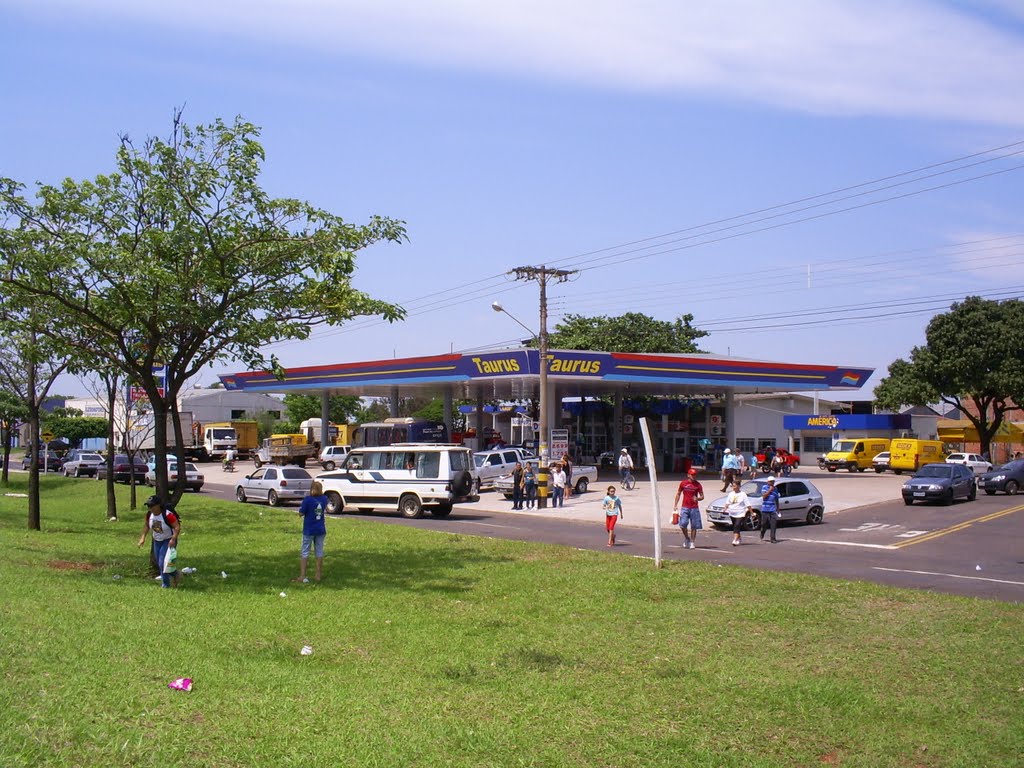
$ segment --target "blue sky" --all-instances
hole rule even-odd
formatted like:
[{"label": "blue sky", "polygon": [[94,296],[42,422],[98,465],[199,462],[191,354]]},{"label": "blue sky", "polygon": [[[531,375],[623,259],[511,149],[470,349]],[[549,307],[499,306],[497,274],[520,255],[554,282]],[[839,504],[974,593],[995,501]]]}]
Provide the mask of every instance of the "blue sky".
[{"label": "blue sky", "polygon": [[[712,4],[557,0],[498,3],[315,0],[220,1],[0,0],[4,108],[0,116],[0,174],[28,182],[90,177],[110,169],[119,133],[166,135],[176,106],[194,123],[240,115],[260,126],[267,155],[263,184],[274,195],[303,198],[358,223],[377,213],[407,221],[410,243],[371,249],[360,255],[356,286],[408,307],[409,319],[393,326],[365,319],[270,349],[288,366],[485,349],[515,343],[523,329],[489,307],[497,299],[530,328],[538,325],[537,285],[510,281],[503,274],[517,265],[543,264],[580,270],[571,282],[551,287],[551,328],[563,313],[615,315],[635,310],[668,320],[686,311],[713,334],[701,345],[709,352],[778,360],[885,367],[921,341],[926,320],[962,295],[1020,296],[1024,276],[1024,3],[809,0],[779,4],[732,0]],[[202,384],[240,365],[207,371]],[[61,393],[83,393],[75,382],[62,382]]]}]

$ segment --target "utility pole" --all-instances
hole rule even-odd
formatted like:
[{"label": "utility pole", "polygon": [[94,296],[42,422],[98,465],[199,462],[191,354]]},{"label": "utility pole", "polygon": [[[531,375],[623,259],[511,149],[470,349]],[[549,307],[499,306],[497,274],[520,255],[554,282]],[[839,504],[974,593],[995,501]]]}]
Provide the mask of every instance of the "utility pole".
[{"label": "utility pole", "polygon": [[542,265],[517,267],[508,272],[518,280],[537,280],[540,290],[540,322],[538,338],[539,368],[539,425],[538,454],[541,460],[541,465],[545,466],[548,459],[548,401],[547,392],[548,346],[547,323],[547,283],[550,278],[564,283],[577,270],[565,270],[546,267]]}]

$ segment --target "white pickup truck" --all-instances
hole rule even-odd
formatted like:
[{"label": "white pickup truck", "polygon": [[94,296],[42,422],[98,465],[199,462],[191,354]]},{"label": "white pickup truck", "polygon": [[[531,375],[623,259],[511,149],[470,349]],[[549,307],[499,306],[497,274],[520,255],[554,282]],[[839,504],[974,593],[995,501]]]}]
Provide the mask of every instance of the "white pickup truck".
[{"label": "white pickup truck", "polygon": [[[587,492],[589,485],[598,482],[598,470],[596,466],[582,465],[573,465],[571,481],[573,488],[573,492],[578,494]],[[512,475],[510,473],[497,478],[494,482],[495,489],[503,494],[508,499],[512,499]]]},{"label": "white pickup truck", "polygon": [[480,451],[473,453],[475,482],[477,493],[480,489],[493,487],[495,482],[500,476],[510,473],[514,469],[516,462],[524,464],[528,461],[537,461],[536,457],[532,457],[521,448],[508,448]]}]

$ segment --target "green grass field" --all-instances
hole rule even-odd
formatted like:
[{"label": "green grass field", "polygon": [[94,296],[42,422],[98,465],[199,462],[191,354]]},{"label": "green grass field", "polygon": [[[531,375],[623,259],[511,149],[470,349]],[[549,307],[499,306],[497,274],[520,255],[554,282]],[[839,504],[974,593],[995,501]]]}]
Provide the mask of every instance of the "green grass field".
[{"label": "green grass field", "polygon": [[[102,483],[47,477],[43,481],[43,532],[26,531],[26,499],[0,495],[0,766],[584,766],[1020,766],[1024,758],[1024,610],[1019,606],[801,576],[682,561],[656,571],[650,562],[614,554],[434,533],[342,518],[329,521],[324,584],[304,586],[289,582],[297,572],[301,525],[293,510],[245,506],[188,494],[182,501],[181,565],[199,568],[178,590],[163,590],[148,576],[146,551],[136,548],[142,516],[122,510],[120,523],[105,523]],[[195,680],[192,693],[169,690],[166,683],[183,675]],[[25,475],[14,474],[8,492],[24,492]]]}]

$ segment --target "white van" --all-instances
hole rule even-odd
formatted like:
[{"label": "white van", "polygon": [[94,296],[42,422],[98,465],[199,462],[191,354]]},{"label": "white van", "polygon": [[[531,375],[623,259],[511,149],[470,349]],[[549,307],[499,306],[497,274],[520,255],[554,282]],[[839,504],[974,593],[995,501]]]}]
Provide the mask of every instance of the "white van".
[{"label": "white van", "polygon": [[344,459],[351,450],[351,445],[331,445],[324,448],[321,452],[319,459],[322,468],[328,471],[334,470],[337,466],[343,463]]},{"label": "white van", "polygon": [[406,443],[395,445],[353,449],[337,469],[318,476],[328,500],[328,513],[340,513],[353,506],[361,511],[377,508],[396,510],[407,518],[419,518],[426,509],[435,517],[447,517],[455,503],[479,501],[474,491],[473,458],[470,450],[462,446],[437,444]]}]

